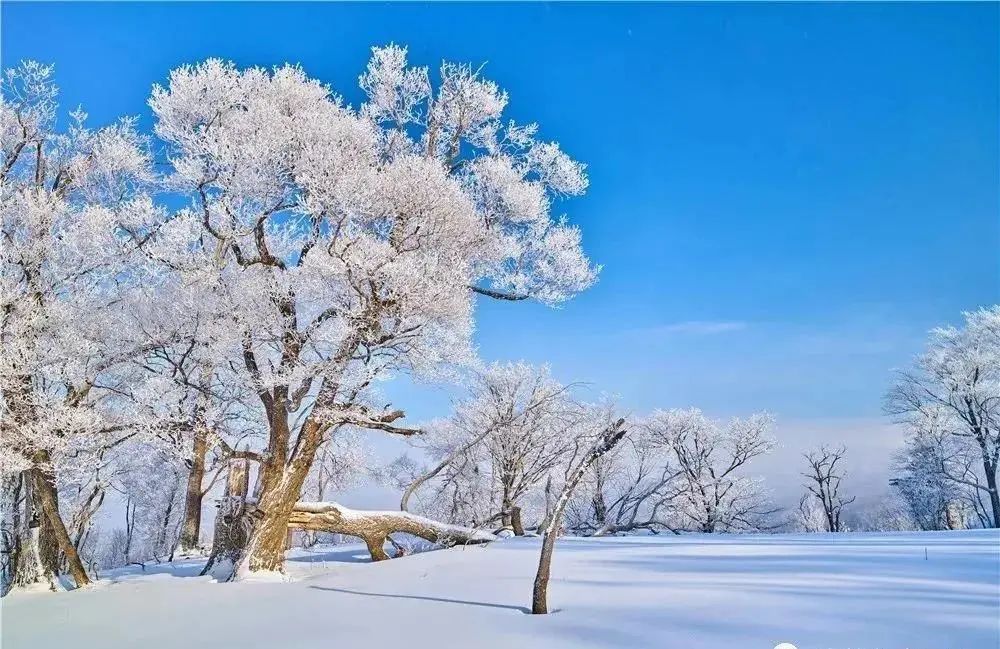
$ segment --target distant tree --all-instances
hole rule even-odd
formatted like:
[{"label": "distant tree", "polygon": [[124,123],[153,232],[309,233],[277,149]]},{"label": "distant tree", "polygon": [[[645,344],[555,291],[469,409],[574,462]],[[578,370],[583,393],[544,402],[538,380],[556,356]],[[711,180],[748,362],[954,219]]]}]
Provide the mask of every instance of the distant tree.
[{"label": "distant tree", "polygon": [[651,443],[668,451],[679,472],[680,490],[675,509],[683,527],[703,532],[754,530],[764,526],[766,518],[777,510],[769,506],[761,481],[745,474],[745,470],[751,460],[770,451],[774,444],[770,431],[774,420],[767,414],[756,414],[744,419],[734,418],[724,425],[709,419],[698,409],[683,410],[655,411],[642,422]]},{"label": "distant tree", "polygon": [[826,531],[828,530],[827,518],[823,509],[816,498],[811,494],[805,494],[800,498],[795,518],[795,524],[796,528],[802,531],[812,533]]},{"label": "distant tree", "polygon": [[918,357],[912,369],[900,372],[886,399],[886,411],[918,432],[936,429],[948,434],[960,449],[958,454],[975,453],[979,469],[970,473],[945,461],[934,470],[950,481],[970,488],[978,492],[986,504],[986,527],[1000,527],[1000,495],[998,491],[998,468],[1000,464],[1000,305],[964,313],[964,327],[945,327],[932,330],[926,351]]},{"label": "distant tree", "polygon": [[845,497],[840,491],[844,473],[837,467],[847,451],[844,446],[833,448],[822,446],[818,449],[804,454],[808,467],[807,472],[802,475],[807,478],[806,489],[821,509],[827,532],[842,532],[842,512],[844,507],[854,502],[855,497]]},{"label": "distant tree", "polygon": [[496,521],[520,535],[524,533],[521,512],[522,498],[539,488],[553,470],[562,463],[571,447],[574,437],[572,430],[579,422],[582,410],[569,393],[568,387],[552,379],[547,367],[533,367],[523,363],[493,364],[473,379],[468,397],[458,404],[451,418],[430,427],[426,440],[414,440],[428,446],[433,456],[442,458],[437,465],[412,482],[404,495],[404,504],[415,487],[426,483],[434,489],[431,499],[444,504],[456,491],[462,501],[451,503],[447,517],[463,519],[481,525]]},{"label": "distant tree", "polygon": [[654,532],[665,530],[675,531],[676,504],[685,491],[685,483],[680,479],[681,471],[671,460],[667,451],[651,442],[643,429],[634,430],[623,442],[595,461],[577,490],[579,497],[572,499],[567,509],[567,517],[570,527],[576,532],[596,536],[633,531],[642,529]]}]

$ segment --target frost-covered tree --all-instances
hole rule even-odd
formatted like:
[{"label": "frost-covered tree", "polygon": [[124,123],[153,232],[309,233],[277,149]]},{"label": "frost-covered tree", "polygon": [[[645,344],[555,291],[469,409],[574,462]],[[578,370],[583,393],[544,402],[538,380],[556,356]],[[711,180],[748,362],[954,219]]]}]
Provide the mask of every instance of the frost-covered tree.
[{"label": "frost-covered tree", "polygon": [[906,508],[908,516],[918,528],[926,530],[960,529],[977,524],[988,528],[991,519],[989,501],[983,497],[986,493],[981,475],[981,457],[975,446],[963,437],[952,434],[947,427],[949,417],[922,417],[920,428],[912,429],[904,447],[894,458],[890,483]]},{"label": "frost-covered tree", "polygon": [[798,507],[792,522],[796,530],[812,533],[828,531],[828,522],[823,508],[817,498],[810,494],[803,494],[799,501]]},{"label": "frost-covered tree", "polygon": [[[807,480],[806,489],[821,509],[825,523],[825,532],[842,532],[842,514],[844,507],[854,502],[856,497],[846,497],[841,492],[841,486],[844,476],[842,469],[837,466],[844,458],[846,451],[845,447],[832,448],[824,445],[818,449],[804,454],[808,469],[803,475]],[[800,501],[800,512],[803,505]]]},{"label": "frost-covered tree", "polygon": [[652,443],[668,451],[679,472],[682,485],[675,509],[683,526],[704,532],[758,530],[773,511],[769,506],[761,481],[746,474],[747,465],[752,459],[770,451],[775,443],[769,432],[774,420],[767,414],[756,414],[744,419],[735,418],[724,424],[710,419],[697,409],[675,410],[653,412],[642,424]]},{"label": "frost-covered tree", "polygon": [[671,461],[669,452],[663,447],[654,443],[641,428],[632,433],[625,441],[595,461],[577,489],[578,497],[571,501],[567,509],[567,524],[578,532],[596,536],[645,529],[655,532],[665,529],[674,531],[675,501],[685,492],[685,484],[680,480],[681,472],[677,465]]},{"label": "frost-covered tree", "polygon": [[75,452],[112,447],[141,418],[141,408],[131,407],[133,385],[129,361],[142,351],[129,344],[135,323],[128,315],[131,301],[143,298],[128,291],[144,271],[134,258],[135,243],[123,234],[123,228],[138,228],[158,217],[145,188],[153,178],[146,143],[128,119],[95,131],[84,126],[85,114],[77,110],[66,131],[56,131],[57,95],[50,67],[30,62],[3,72],[0,107],[0,350],[0,468],[5,474],[24,470],[30,496],[25,502],[27,520],[41,521],[30,529],[30,542],[41,548],[43,578],[53,582],[57,554],[61,553],[77,586],[89,581],[60,513],[57,487],[63,461]]},{"label": "frost-covered tree", "polygon": [[886,410],[916,431],[936,428],[947,432],[959,445],[976,454],[979,469],[970,475],[963,470],[956,472],[945,463],[942,474],[952,481],[975,490],[987,504],[987,527],[1000,527],[1000,497],[997,483],[1000,464],[1000,305],[964,313],[964,327],[945,327],[932,330],[926,351],[918,357],[912,369],[900,372],[887,397]]},{"label": "frost-covered tree", "polygon": [[431,480],[428,499],[447,511],[434,512],[450,519],[480,525],[496,522],[520,535],[524,533],[521,517],[522,498],[537,488],[565,458],[573,438],[572,429],[579,424],[581,413],[580,405],[572,399],[568,387],[554,380],[547,367],[535,367],[522,363],[496,363],[474,377],[467,397],[457,405],[451,418],[430,427],[426,439],[418,440],[438,464],[409,485],[407,493]]},{"label": "frost-covered tree", "polygon": [[259,463],[259,511],[242,568],[249,571],[282,570],[287,523],[320,447],[334,429],[348,425],[407,435],[414,431],[397,425],[403,411],[375,407],[372,384],[401,371],[428,377],[472,361],[473,295],[557,304],[590,285],[597,274],[581,251],[579,231],[551,213],[558,198],[582,193],[588,184],[582,166],[563,153],[557,144],[538,139],[536,127],[502,120],[508,95],[468,65],[444,63],[435,82],[427,69],[407,67],[405,48],[376,48],[360,82],[368,98],[358,110],[346,105],[328,88],[295,67],[242,70],[218,60],[176,69],[165,87],[155,87],[150,103],[170,162],[169,188],[191,203],[148,228],[131,230],[133,241],[188,286],[200,286],[203,298],[194,306],[206,322],[220,323],[203,342],[214,364],[232,369],[260,402],[255,406],[268,438],[262,449],[244,454]]}]

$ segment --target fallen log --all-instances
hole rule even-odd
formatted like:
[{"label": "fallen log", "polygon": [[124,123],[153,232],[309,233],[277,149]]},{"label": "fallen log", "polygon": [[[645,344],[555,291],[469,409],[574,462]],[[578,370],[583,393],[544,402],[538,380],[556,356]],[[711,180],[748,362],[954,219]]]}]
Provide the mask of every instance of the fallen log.
[{"label": "fallen log", "polygon": [[443,546],[486,543],[496,540],[496,536],[490,532],[449,524],[401,511],[382,511],[354,510],[333,502],[297,502],[289,518],[288,528],[337,533],[358,537],[365,542],[373,562],[390,558],[383,547],[391,533],[407,533]]}]

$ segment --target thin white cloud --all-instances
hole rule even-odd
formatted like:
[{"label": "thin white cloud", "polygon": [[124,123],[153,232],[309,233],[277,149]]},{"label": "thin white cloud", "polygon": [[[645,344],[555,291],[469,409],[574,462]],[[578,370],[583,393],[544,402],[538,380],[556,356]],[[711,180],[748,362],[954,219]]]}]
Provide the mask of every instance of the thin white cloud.
[{"label": "thin white cloud", "polygon": [[650,331],[662,334],[707,335],[713,335],[744,330],[748,327],[747,322],[737,321],[685,321],[652,327]]}]

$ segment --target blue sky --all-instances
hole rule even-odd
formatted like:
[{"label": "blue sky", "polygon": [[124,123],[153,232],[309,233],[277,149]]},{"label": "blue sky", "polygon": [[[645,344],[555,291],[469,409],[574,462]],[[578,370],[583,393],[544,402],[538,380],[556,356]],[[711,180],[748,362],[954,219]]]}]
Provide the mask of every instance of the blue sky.
[{"label": "blue sky", "polygon": [[[318,4],[4,4],[0,53],[4,66],[27,57],[55,64],[65,108],[83,105],[96,125],[124,114],[139,114],[148,128],[147,96],[172,67],[216,55],[249,66],[296,62],[355,104],[360,98],[356,81],[373,44],[408,44],[412,63],[435,66],[442,59],[486,63],[485,73],[511,92],[510,116],[540,123],[543,134],[589,165],[590,193],[562,204],[570,220],[582,226],[586,250],[604,269],[598,285],[557,311],[527,304],[482,303],[477,338],[484,358],[550,362],[557,377],[591,382],[595,390],[616,393],[631,410],[696,405],[721,416],[767,408],[779,416],[782,434],[794,448],[816,437],[851,439],[881,427],[881,399],[894,368],[919,351],[925,332],[936,324],[959,321],[961,310],[996,302],[1000,296],[999,5],[855,4],[663,4],[322,5]],[[386,390],[417,418],[444,414],[446,395],[400,384]]]}]

